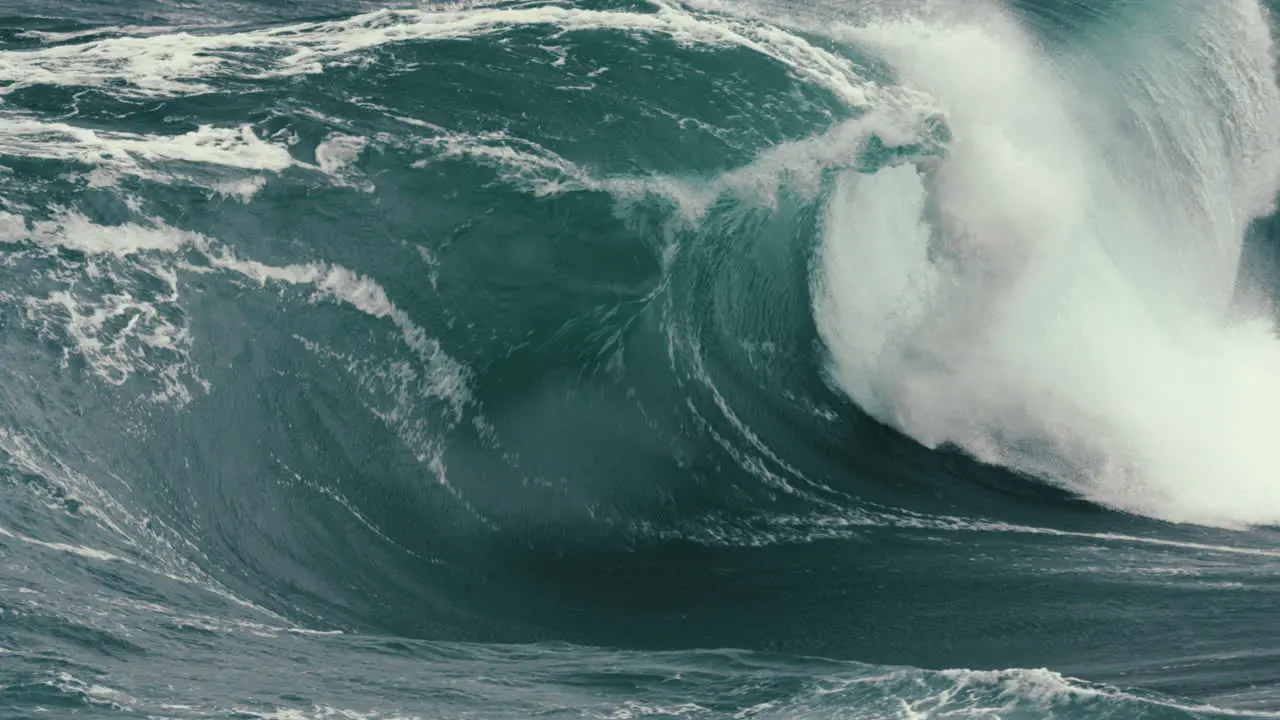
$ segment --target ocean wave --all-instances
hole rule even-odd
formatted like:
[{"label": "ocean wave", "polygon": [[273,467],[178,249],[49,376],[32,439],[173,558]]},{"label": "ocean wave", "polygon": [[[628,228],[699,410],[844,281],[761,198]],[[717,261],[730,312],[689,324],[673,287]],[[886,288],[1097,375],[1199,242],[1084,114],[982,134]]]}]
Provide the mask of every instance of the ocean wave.
[{"label": "ocean wave", "polygon": [[2,712],[72,711],[91,716],[315,718],[486,717],[1269,717],[1276,696],[1266,599],[1278,575],[1269,431],[1279,356],[1271,316],[1238,300],[1241,248],[1276,191],[1279,114],[1267,14],[1252,2],[1116,3],[1060,28],[1063,9],[989,2],[748,3],[599,0],[348,9],[302,20],[255,6],[235,25],[217,12],[166,28],[163,13],[105,27],[47,21],[7,29],[0,57],[0,353],[0,555]]}]

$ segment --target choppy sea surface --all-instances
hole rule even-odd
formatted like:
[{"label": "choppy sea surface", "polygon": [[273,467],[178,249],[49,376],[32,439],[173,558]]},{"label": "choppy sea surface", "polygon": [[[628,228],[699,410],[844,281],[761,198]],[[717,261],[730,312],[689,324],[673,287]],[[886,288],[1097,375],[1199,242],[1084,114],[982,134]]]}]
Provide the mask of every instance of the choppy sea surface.
[{"label": "choppy sea surface", "polygon": [[1272,10],[1258,0],[617,0],[433,3],[140,0],[0,2],[0,717],[390,720],[394,718],[1260,718],[1280,716],[1280,343],[1276,330],[1280,108]]}]

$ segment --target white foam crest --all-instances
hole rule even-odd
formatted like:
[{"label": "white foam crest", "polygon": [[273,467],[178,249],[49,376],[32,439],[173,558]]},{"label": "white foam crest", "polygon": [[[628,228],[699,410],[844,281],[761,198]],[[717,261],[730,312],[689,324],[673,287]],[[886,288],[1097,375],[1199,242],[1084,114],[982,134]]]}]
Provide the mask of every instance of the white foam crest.
[{"label": "white foam crest", "polygon": [[336,133],[329,136],[317,146],[315,153],[317,164],[324,173],[331,174],[336,174],[343,171],[356,160],[368,141],[367,138]]},{"label": "white foam crest", "polygon": [[275,266],[238,258],[229,248],[219,248],[208,253],[209,260],[216,267],[236,272],[260,284],[274,282],[315,287],[318,295],[341,301],[372,317],[388,319],[400,330],[404,343],[415,351],[425,367],[430,382],[426,386],[429,395],[449,402],[457,415],[470,400],[465,367],[446,354],[438,342],[412,321],[409,315],[391,301],[382,286],[370,278],[338,265],[315,263]]},{"label": "white foam crest", "polygon": [[127,35],[37,49],[0,52],[0,95],[8,94],[23,88],[42,85],[105,87],[118,83],[126,85],[115,90],[125,96],[143,97],[191,94],[211,91],[212,87],[197,80],[227,65],[228,60],[211,53],[218,48],[205,36],[180,31],[165,34]]},{"label": "white foam crest", "polygon": [[321,172],[327,175],[341,186],[357,187],[367,192],[373,190],[372,183],[354,181],[355,173],[351,167],[357,160],[369,142],[369,138],[338,133],[333,133],[324,139],[315,150],[316,165]]},{"label": "white foam crest", "polygon": [[194,31],[104,38],[75,44],[0,53],[0,95],[34,85],[98,86],[126,96],[169,96],[210,91],[207,80],[220,74],[254,78],[318,72],[359,52],[391,43],[470,38],[501,32],[514,27],[549,26],[564,32],[607,30],[665,35],[682,44],[702,46],[739,46],[767,55],[856,106],[866,106],[877,96],[875,86],[863,80],[848,59],[812,44],[802,38],[767,24],[739,21],[720,15],[698,14],[672,4],[660,4],[655,12],[641,13],[589,10],[548,4],[522,7],[449,7],[374,11],[339,20],[303,23],[241,32]]},{"label": "white foam crest", "polygon": [[[1133,44],[1106,58],[1050,58],[995,6],[942,25],[902,18],[845,30],[844,36],[886,57],[907,84],[930,93],[946,108],[955,140],[932,172],[906,166],[845,178],[830,201],[814,313],[832,356],[832,378],[874,417],[902,429],[929,447],[955,443],[976,457],[1061,483],[1106,505],[1172,520],[1232,526],[1280,521],[1280,457],[1272,449],[1271,428],[1280,427],[1280,343],[1269,320],[1224,320],[1247,220],[1267,207],[1280,175],[1280,104],[1264,17],[1252,1],[1217,4],[1173,3],[1162,6],[1152,23],[1192,34],[1148,44],[1138,27]],[[1135,95],[1135,86],[1177,102],[1178,112]]]},{"label": "white foam crest", "polygon": [[267,181],[265,177],[259,175],[234,180],[220,181],[213,183],[209,188],[220,195],[234,198],[243,203],[247,203],[265,186]]},{"label": "white foam crest", "polygon": [[847,720],[924,720],[928,718],[951,718],[1064,717],[1084,711],[1091,717],[1116,719],[1143,716],[1157,707],[1195,716],[1204,713],[1214,716],[1276,717],[1267,713],[1240,712],[1206,705],[1188,705],[1158,697],[1145,697],[1110,686],[1087,682],[1044,668],[1014,668],[995,670],[950,669],[928,670],[906,667],[859,666],[851,663],[849,670],[813,679],[792,697],[764,702],[736,712],[732,718],[774,718],[819,717]]},{"label": "white foam crest", "polygon": [[11,243],[20,242],[27,234],[27,224],[25,218],[19,214],[2,211],[0,211],[0,243]]},{"label": "white foam crest", "polygon": [[128,24],[128,26],[116,26],[94,27],[86,29],[73,29],[73,31],[58,32],[47,29],[25,29],[14,36],[39,41],[46,45],[57,44],[87,37],[99,37],[125,35],[133,36],[162,35],[166,33],[174,32],[174,26],[137,26],[137,24]]},{"label": "white foam crest", "polygon": [[927,100],[909,92],[899,95],[886,91],[886,96],[894,95],[895,101],[861,116],[840,122],[827,131],[816,136],[780,143],[762,152],[748,164],[705,180],[678,178],[622,179],[598,181],[595,186],[625,197],[641,191],[666,197],[676,204],[683,218],[689,221],[700,220],[717,199],[729,193],[747,204],[770,207],[776,203],[782,188],[801,195],[814,195],[820,190],[823,177],[832,170],[855,167],[870,138],[876,137],[887,147],[893,148],[912,143],[931,143],[927,123],[938,112]]},{"label": "white foam crest", "polygon": [[278,173],[296,164],[287,147],[259,138],[248,124],[223,128],[206,125],[186,133],[174,135],[150,135],[94,130],[60,122],[46,122],[29,118],[11,116],[0,119],[0,155],[57,160],[94,166],[102,172],[90,179],[97,185],[111,184],[114,175],[132,175],[155,181],[180,180],[246,198],[262,186],[261,176],[249,175],[229,179],[223,176],[207,178],[174,166],[175,162],[235,171]]},{"label": "white foam crest", "polygon": [[935,145],[930,125],[940,112],[930,99],[912,91],[885,91],[884,96],[894,100],[858,117],[839,122],[824,133],[767,147],[748,164],[708,177],[651,175],[602,177],[539,144],[501,132],[447,133],[420,142],[434,154],[412,164],[419,169],[444,160],[463,158],[494,168],[501,181],[539,196],[586,191],[606,192],[626,204],[650,196],[670,201],[681,220],[692,223],[700,221],[717,201],[728,194],[746,204],[761,207],[774,207],[782,189],[807,197],[817,196],[827,172],[856,166],[872,136],[889,149],[913,143]]},{"label": "white foam crest", "polygon": [[49,220],[33,222],[29,231],[16,233],[13,239],[27,239],[46,247],[60,247],[95,255],[110,255],[121,258],[149,251],[174,252],[187,245],[204,243],[203,238],[197,234],[184,232],[162,224],[147,226],[132,223],[110,226],[97,224],[78,213],[62,211]]},{"label": "white foam crest", "polygon": [[517,187],[526,189],[538,196],[544,196],[599,187],[599,183],[587,170],[534,142],[515,137],[500,131],[471,134],[467,133],[447,133],[424,140],[422,144],[434,152],[433,157],[413,162],[412,167],[422,168],[441,160],[464,158],[482,163],[498,170],[500,179]]},{"label": "white foam crest", "polygon": [[28,30],[17,33],[14,37],[35,40],[45,44],[61,43],[89,37],[94,37],[116,35],[129,35],[134,36],[169,33],[173,32],[174,28],[170,26],[155,26],[128,25],[124,26],[113,26],[97,27],[81,30],[60,32],[54,31]]},{"label": "white foam crest", "polygon": [[[953,682],[955,686],[934,697],[920,702],[914,711],[926,710],[924,717],[929,717],[941,706],[957,702],[965,702],[967,691],[1000,688],[999,697],[1008,703],[997,710],[1005,713],[1017,710],[1027,701],[1042,703],[1053,707],[1097,699],[1121,701],[1139,706],[1154,706],[1194,714],[1204,713],[1221,717],[1280,718],[1279,712],[1250,710],[1241,711],[1205,704],[1184,703],[1157,697],[1144,697],[1113,687],[1085,682],[1045,668],[1019,669],[987,670],[951,669],[939,671],[939,675]],[[1114,717],[1123,717],[1138,709],[1131,707],[1117,708]],[[974,717],[987,717],[973,708],[967,715]]]}]

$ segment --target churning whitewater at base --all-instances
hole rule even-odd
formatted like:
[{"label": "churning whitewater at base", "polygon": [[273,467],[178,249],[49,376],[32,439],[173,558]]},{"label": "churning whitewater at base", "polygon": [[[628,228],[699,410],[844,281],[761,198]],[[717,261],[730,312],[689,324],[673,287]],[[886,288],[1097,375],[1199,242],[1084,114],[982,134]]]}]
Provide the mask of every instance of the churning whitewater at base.
[{"label": "churning whitewater at base", "polygon": [[1280,460],[1268,441],[1280,422],[1280,342],[1273,305],[1280,257],[1280,108],[1272,7],[1254,0],[751,0],[614,0],[285,4],[248,0],[208,7],[172,0],[10,3],[0,25],[0,717],[273,718],[1279,718]]}]

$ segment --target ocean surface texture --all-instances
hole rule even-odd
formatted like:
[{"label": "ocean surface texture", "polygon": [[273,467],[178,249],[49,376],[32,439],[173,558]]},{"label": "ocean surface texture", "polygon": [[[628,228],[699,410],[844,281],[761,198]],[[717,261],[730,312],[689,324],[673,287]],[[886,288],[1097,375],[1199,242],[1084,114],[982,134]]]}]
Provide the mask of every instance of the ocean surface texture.
[{"label": "ocean surface texture", "polygon": [[1280,109],[1273,10],[1261,0],[524,0],[448,4],[351,0],[0,0],[0,718],[351,720],[527,718],[1161,720],[1280,717],[1280,271]]}]

